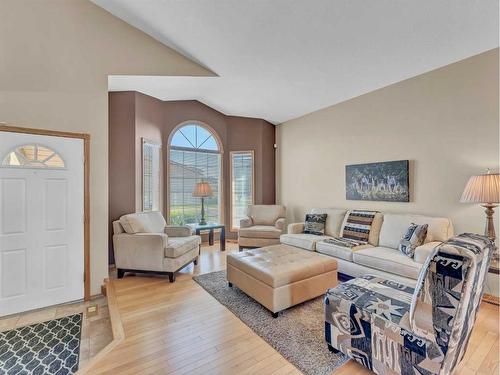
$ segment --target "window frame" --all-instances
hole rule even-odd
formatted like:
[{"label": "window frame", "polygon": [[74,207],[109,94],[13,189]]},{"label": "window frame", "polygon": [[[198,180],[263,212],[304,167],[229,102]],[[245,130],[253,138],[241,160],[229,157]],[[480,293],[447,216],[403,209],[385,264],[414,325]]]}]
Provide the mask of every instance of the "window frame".
[{"label": "window frame", "polygon": [[[58,151],[51,147],[47,146],[43,143],[33,142],[34,143],[20,144],[12,148],[4,155],[3,154],[0,163],[0,168],[24,169],[47,170],[67,170],[67,162]],[[31,161],[26,159],[24,155],[20,154],[18,150],[24,147],[32,147],[36,150],[41,147],[47,149],[53,153],[47,158],[43,159],[41,162],[38,158],[38,150],[36,153],[37,158]],[[27,160],[27,164],[13,165],[8,164],[4,164],[5,159],[13,153]],[[63,165],[62,167],[51,166],[44,164],[55,156],[59,157]]]},{"label": "window frame", "polygon": [[[141,140],[141,203],[142,211],[148,211],[146,212],[157,211],[162,211],[162,166],[161,168],[162,160],[162,147],[161,143],[156,142],[149,140],[143,137]],[[145,145],[151,146],[158,154],[158,207],[156,211],[153,201],[151,210],[146,210],[144,202],[145,184],[145,174],[144,161],[145,163],[144,154],[144,149]],[[153,158],[152,160],[152,170],[153,168]]]},{"label": "window frame", "polygon": [[229,212],[230,218],[230,232],[237,232],[240,227],[233,227],[233,155],[244,154],[251,154],[252,162],[252,171],[251,175],[252,181],[251,187],[252,191],[251,192],[252,204],[255,204],[255,150],[243,150],[241,151],[231,151],[229,158],[229,168],[230,180],[229,178],[230,190],[229,202],[230,208]]},{"label": "window frame", "polygon": [[[171,224],[170,208],[171,204],[170,199],[170,158],[171,150],[196,151],[216,154],[220,155],[219,186],[219,212],[220,224],[225,224],[225,198],[224,194],[225,190],[224,186],[226,182],[224,179],[224,150],[222,142],[216,130],[206,123],[196,120],[188,120],[180,123],[171,130],[167,141],[165,161],[167,162],[165,167],[166,171],[164,179],[166,196],[165,215],[164,215],[168,224]],[[206,130],[211,133],[216,142],[219,149],[218,151],[183,147],[171,145],[174,134],[180,129],[188,125],[196,125],[202,127]]]}]

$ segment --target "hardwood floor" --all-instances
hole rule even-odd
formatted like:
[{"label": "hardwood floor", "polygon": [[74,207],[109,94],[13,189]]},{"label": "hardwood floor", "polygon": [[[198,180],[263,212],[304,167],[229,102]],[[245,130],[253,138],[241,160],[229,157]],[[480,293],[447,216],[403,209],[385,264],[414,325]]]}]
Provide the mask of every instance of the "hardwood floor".
[{"label": "hardwood floor", "polygon": [[[200,261],[196,267],[190,265],[179,274],[176,282],[172,284],[164,277],[127,276],[123,279],[110,281],[117,301],[109,301],[110,311],[113,321],[121,320],[123,327],[112,326],[117,336],[123,335],[123,341],[116,340],[81,373],[98,374],[274,374],[301,374],[297,369],[196,283],[192,279],[192,275],[225,269],[226,254],[237,250],[236,244],[228,244],[226,252],[221,253],[216,246],[203,248]],[[499,307],[483,302],[465,357],[455,374],[499,374]],[[335,375],[373,374],[357,363],[351,361],[335,371]]]}]

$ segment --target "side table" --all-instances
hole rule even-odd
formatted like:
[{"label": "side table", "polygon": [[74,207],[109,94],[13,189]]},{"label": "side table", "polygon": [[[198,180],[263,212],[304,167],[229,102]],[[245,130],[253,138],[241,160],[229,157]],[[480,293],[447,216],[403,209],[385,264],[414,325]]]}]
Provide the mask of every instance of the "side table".
[{"label": "side table", "polygon": [[225,251],[225,225],[216,223],[209,223],[205,225],[193,224],[187,224],[192,228],[196,235],[200,235],[201,231],[209,231],[209,244],[211,247],[214,243],[214,229],[220,229],[220,245],[221,251]]}]

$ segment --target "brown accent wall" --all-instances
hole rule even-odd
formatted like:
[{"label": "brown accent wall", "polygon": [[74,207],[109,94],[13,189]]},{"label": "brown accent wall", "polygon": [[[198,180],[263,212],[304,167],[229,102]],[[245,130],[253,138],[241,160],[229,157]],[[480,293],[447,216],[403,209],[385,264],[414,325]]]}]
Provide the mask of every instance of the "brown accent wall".
[{"label": "brown accent wall", "polygon": [[[162,205],[165,218],[168,211],[168,200],[167,193],[168,183],[166,174],[168,139],[173,130],[180,124],[187,121],[200,121],[212,127],[221,141],[223,149],[223,166],[222,187],[223,221],[228,225],[230,218],[230,200],[229,157],[231,151],[240,151],[253,150],[255,159],[255,204],[275,204],[275,127],[266,120],[233,116],[228,116],[196,100],[178,101],[164,101],[136,92],[110,92],[109,97],[109,140],[110,154],[109,167],[110,181],[109,194],[110,198],[109,217],[110,222],[117,219],[124,213],[142,210],[142,138],[162,144]],[[227,233],[227,237],[235,238],[236,234]]]}]

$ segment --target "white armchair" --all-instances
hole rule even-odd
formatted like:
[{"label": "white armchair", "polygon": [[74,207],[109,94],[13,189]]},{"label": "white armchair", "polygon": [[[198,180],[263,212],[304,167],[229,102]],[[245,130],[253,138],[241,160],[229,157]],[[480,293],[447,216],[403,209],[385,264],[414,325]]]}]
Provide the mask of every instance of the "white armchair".
[{"label": "white armchair", "polygon": [[122,277],[128,272],[167,274],[171,283],[175,281],[175,273],[193,261],[196,266],[200,251],[201,237],[192,234],[191,228],[185,227],[166,226],[166,222],[160,212],[143,212],[123,216],[118,220],[113,222],[113,240],[118,279]]},{"label": "white armchair", "polygon": [[286,211],[284,206],[276,205],[249,205],[247,211],[247,217],[240,221],[240,227],[238,233],[238,242],[240,251],[245,248],[255,248],[272,245],[280,243],[280,235],[284,233]]}]

